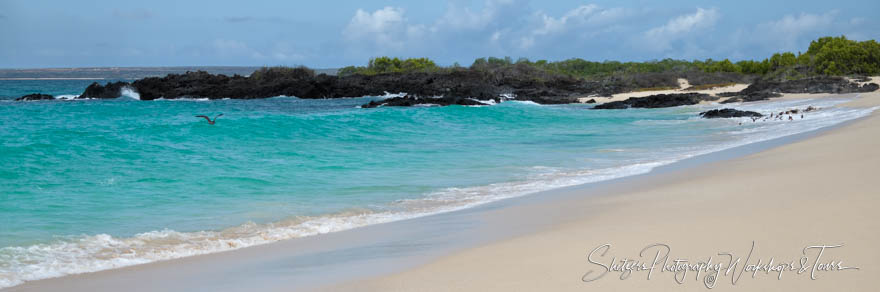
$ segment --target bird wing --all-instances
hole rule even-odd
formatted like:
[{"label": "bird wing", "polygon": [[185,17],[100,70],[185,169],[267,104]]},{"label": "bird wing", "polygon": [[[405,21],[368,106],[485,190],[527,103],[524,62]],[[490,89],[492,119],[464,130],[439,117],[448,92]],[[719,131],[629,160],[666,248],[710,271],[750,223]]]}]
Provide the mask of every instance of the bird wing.
[{"label": "bird wing", "polygon": [[219,117],[224,115],[222,113],[220,114],[216,116],[215,116],[214,120],[215,120]]},{"label": "bird wing", "polygon": [[204,115],[198,115],[194,117],[200,117],[205,119],[209,121],[210,121],[212,120],[208,117]]}]

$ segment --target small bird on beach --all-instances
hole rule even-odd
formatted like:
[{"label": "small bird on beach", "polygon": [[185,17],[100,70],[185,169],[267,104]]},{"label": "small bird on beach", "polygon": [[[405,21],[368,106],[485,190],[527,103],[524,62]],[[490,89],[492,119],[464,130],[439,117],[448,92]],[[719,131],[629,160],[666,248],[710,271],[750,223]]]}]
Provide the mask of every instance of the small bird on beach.
[{"label": "small bird on beach", "polygon": [[208,122],[210,125],[214,125],[216,121],[216,119],[223,115],[222,113],[216,116],[212,119],[207,116],[203,115],[197,115],[194,117],[199,117],[203,118],[208,121]]}]

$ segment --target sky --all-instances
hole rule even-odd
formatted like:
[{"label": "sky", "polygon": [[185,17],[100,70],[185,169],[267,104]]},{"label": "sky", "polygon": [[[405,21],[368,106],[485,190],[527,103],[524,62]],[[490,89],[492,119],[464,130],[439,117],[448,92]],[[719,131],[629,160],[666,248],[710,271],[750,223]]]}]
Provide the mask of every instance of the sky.
[{"label": "sky", "polygon": [[657,1],[567,1],[488,0],[386,1],[354,0],[320,1],[197,1],[163,0],[139,1],[0,0],[0,68],[107,67],[140,66],[245,66],[304,65],[315,68],[335,68],[350,65],[364,65],[372,56],[429,57],[442,65],[470,65],[475,58],[489,56],[554,60],[577,58],[589,60],[647,61],[667,58],[684,59],[763,59],[779,51],[805,51],[811,40],[824,36],[846,35],[849,39],[864,40],[880,38],[880,0],[798,1],[701,1],[679,0]]}]

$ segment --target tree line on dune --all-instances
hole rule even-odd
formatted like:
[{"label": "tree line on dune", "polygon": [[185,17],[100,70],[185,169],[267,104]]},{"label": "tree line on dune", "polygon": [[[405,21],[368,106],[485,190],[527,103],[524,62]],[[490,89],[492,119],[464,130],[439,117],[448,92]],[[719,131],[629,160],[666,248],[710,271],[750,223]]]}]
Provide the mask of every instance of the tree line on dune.
[{"label": "tree line on dune", "polygon": [[679,72],[699,71],[709,73],[719,72],[752,75],[778,79],[797,79],[819,75],[856,75],[867,76],[880,74],[880,45],[875,40],[861,41],[848,40],[844,35],[839,37],[823,37],[813,41],[805,53],[780,52],[760,61],[752,60],[743,60],[735,62],[728,59],[718,60],[709,59],[692,61],[669,59],[644,62],[625,62],[613,61],[595,62],[576,58],[560,61],[549,61],[545,60],[531,61],[525,58],[514,60],[510,57],[500,58],[492,57],[476,59],[469,68],[464,68],[457,64],[447,67],[438,66],[434,61],[426,58],[403,59],[387,57],[372,58],[366,66],[349,66],[339,70],[339,75],[343,76],[356,74],[367,75],[415,72],[437,72],[468,69],[475,70],[491,70],[503,67],[516,66],[527,66],[551,73],[589,79],[606,77],[618,74]]}]

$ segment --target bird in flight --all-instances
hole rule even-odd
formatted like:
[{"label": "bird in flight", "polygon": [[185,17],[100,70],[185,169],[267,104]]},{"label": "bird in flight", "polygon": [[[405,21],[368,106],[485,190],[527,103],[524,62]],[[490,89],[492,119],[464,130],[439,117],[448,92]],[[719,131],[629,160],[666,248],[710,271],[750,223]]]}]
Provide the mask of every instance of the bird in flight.
[{"label": "bird in flight", "polygon": [[207,116],[203,115],[198,115],[194,117],[199,117],[203,118],[208,121],[208,122],[210,125],[214,125],[218,117],[223,116],[222,112],[221,114],[220,114],[216,116],[212,119]]}]

